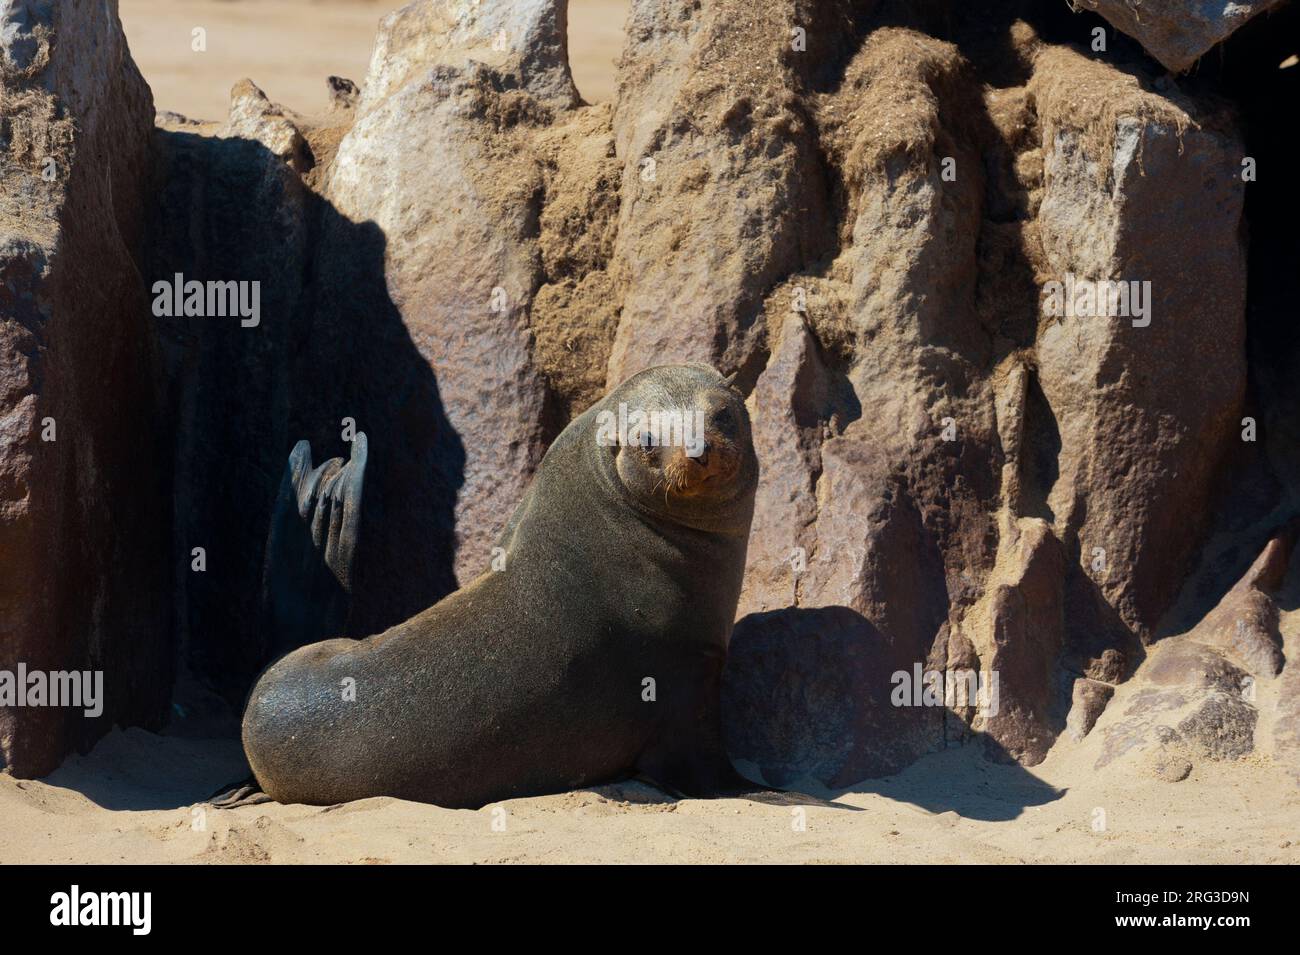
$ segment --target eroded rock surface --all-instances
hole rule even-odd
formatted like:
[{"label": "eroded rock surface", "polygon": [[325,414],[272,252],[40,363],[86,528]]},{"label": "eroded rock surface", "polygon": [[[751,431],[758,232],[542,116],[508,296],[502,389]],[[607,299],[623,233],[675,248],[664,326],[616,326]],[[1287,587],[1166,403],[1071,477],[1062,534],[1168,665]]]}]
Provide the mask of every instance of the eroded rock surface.
[{"label": "eroded rock surface", "polygon": [[[1054,419],[1061,452],[1045,503],[1064,542],[1079,549],[1090,577],[1130,629],[1147,639],[1176,594],[1205,523],[1214,472],[1237,439],[1245,391],[1245,250],[1240,231],[1245,185],[1238,174],[1244,146],[1223,106],[1146,92],[1140,80],[1063,49],[1040,52],[1030,87],[1036,98],[1046,157],[1039,229],[1048,272],[1057,281],[1119,279],[1130,283],[1130,294],[1144,295],[1145,314],[1126,318],[1064,317],[1041,324],[1035,350],[1043,396]],[[1086,285],[1076,304],[1086,305]]]},{"label": "eroded rock surface", "polygon": [[51,771],[70,748],[88,745],[118,722],[158,726],[167,712],[171,679],[169,506],[165,430],[158,427],[162,400],[145,284],[142,278],[143,228],[151,180],[149,149],[153,115],[151,94],[127,53],[115,2],[18,0],[0,8],[0,370],[0,668],[15,678],[20,664],[30,671],[102,672],[102,715],[84,718],[82,706],[0,706],[0,759],[16,774],[29,777]]},{"label": "eroded rock surface", "polygon": [[829,229],[826,182],[814,132],[798,92],[805,86],[804,59],[791,48],[791,31],[802,22],[796,4],[761,7],[738,3],[700,4],[682,0],[635,0],[629,17],[613,122],[616,144],[623,168],[614,271],[621,288],[622,312],[609,363],[609,382],[618,382],[650,365],[682,361],[707,361],[729,374],[741,369],[753,376],[762,341],[757,317],[763,296],[779,279],[819,256]]},{"label": "eroded rock surface", "polygon": [[[1234,439],[1245,388],[1245,253],[1240,233],[1244,185],[1234,175],[1242,151],[1231,113],[1221,103],[1150,91],[1150,80],[1040,40],[1024,23],[1008,23],[1005,42],[1021,59],[1019,81],[973,97],[979,71],[952,46],[913,29],[884,25],[868,32],[830,93],[809,99],[822,142],[844,185],[839,253],[817,275],[788,277],[765,302],[771,355],[750,399],[764,474],[742,609],[844,605],[861,613],[916,661],[997,671],[1002,703],[997,715],[958,711],[999,755],[1037,763],[1056,742],[1073,708],[1075,736],[1086,734],[1138,652],[1172,602],[1202,535],[1214,478]],[[1147,315],[1049,313],[1045,290],[1074,280],[1138,282]],[[1156,241],[1156,234],[1189,236],[1192,253]],[[1204,362],[1212,366],[1189,383],[1183,369]],[[1214,275],[1208,301],[1195,291]]]}]

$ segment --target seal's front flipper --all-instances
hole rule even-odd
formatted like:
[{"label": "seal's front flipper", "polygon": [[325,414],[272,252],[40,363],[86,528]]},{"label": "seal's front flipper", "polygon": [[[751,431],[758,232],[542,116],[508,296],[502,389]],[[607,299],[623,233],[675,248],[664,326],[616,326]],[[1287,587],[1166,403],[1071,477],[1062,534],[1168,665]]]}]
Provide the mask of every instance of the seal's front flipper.
[{"label": "seal's front flipper", "polygon": [[291,452],[272,516],[266,549],[263,582],[263,605],[269,639],[268,654],[272,659],[299,647],[345,633],[351,602],[354,557],[360,533],[362,498],[369,443],[364,433],[358,433],[352,443],[350,461],[334,457],[313,469],[309,443],[301,440]]},{"label": "seal's front flipper", "polygon": [[633,772],[661,789],[678,796],[701,797],[731,797],[763,791],[766,787],[743,776],[735,768],[725,750],[721,727],[721,677],[726,657],[721,651],[711,651],[689,662],[686,675],[674,675],[661,682],[659,690],[667,692],[674,690],[693,700],[691,708],[683,706],[679,720],[664,726],[636,760]]},{"label": "seal's front flipper", "polygon": [[219,809],[230,809],[267,803],[273,801],[269,795],[262,791],[254,776],[250,775],[247,779],[227,787],[223,787],[206,800],[213,807]]},{"label": "seal's front flipper", "polygon": [[633,778],[653,786],[677,798],[709,798],[741,796],[763,791],[765,787],[740,775],[720,750],[711,748],[677,752],[679,745],[672,747],[657,747],[642,754],[634,769]]},{"label": "seal's front flipper", "polygon": [[630,777],[632,781],[638,782],[663,792],[673,799],[678,800],[689,798],[689,794],[676,789],[640,770]]}]

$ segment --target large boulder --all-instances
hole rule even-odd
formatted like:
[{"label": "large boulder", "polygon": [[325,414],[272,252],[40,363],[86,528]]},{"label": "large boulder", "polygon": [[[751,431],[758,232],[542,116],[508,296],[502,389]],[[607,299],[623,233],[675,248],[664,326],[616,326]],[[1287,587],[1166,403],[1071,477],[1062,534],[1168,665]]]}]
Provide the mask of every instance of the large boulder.
[{"label": "large boulder", "polygon": [[1075,0],[1075,9],[1094,10],[1118,29],[1138,40],[1151,55],[1170,71],[1181,72],[1188,70],[1205,54],[1257,15],[1279,6],[1284,0],[1148,0],[1138,3],[1127,0]]},{"label": "large boulder", "polygon": [[911,652],[893,645],[863,617],[845,606],[760,613],[741,618],[733,634],[722,686],[724,744],[737,769],[754,781],[776,787],[834,789],[852,784],[867,776],[889,775],[907,766],[941,734],[945,716],[942,700],[924,706],[924,680],[916,682]]},{"label": "large boulder", "polygon": [[[953,613],[973,601],[992,566],[997,490],[993,395],[978,375],[990,356],[976,311],[977,245],[983,177],[968,114],[971,107],[968,67],[954,46],[912,30],[882,26],[846,55],[843,79],[827,93],[811,93],[804,108],[818,120],[822,149],[845,191],[833,235],[840,248],[827,268],[790,275],[767,297],[764,309],[770,355],[751,396],[756,445],[764,475],[754,523],[742,611],[758,611],[737,634],[752,646],[767,646],[780,633],[816,619],[816,661],[793,669],[814,687],[813,673],[833,682],[862,671],[851,651],[870,632],[883,674],[963,670],[974,661],[969,640],[951,633]],[[861,676],[859,712],[832,775],[838,785],[890,771],[948,740],[945,710],[892,709],[887,678]],[[735,700],[764,692],[764,671],[741,664],[729,672]],[[822,759],[816,777],[828,783],[828,764]],[[842,609],[805,617],[807,607]]]},{"label": "large boulder", "polygon": [[0,11],[0,240],[0,606],[0,671],[99,671],[102,675],[102,714],[84,719],[82,707],[0,707],[0,757],[17,776],[50,772],[71,748],[88,745],[116,723],[158,725],[166,715],[171,687],[169,488],[159,380],[143,269],[143,226],[150,185],[151,93],[130,59],[114,0],[9,0]]}]

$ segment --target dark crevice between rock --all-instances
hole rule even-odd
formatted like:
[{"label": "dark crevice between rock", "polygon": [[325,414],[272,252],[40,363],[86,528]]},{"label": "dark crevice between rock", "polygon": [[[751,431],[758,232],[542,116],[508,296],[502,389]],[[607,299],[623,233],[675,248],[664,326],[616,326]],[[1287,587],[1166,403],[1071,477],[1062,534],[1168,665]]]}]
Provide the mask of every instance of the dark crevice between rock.
[{"label": "dark crevice between rock", "polygon": [[1019,512],[1025,516],[1041,518],[1051,524],[1055,522],[1055,516],[1048,502],[1048,497],[1059,476],[1059,458],[1062,447],[1060,432],[1054,415],[1044,395],[1036,374],[1029,374],[1027,384],[1022,435],[1019,454],[1020,486]]},{"label": "dark crevice between rock", "polygon": [[1217,479],[1212,528],[1176,604],[1161,621],[1160,636],[1185,632],[1214,608],[1258,556],[1272,535],[1300,512],[1300,337],[1300,324],[1295,320],[1300,294],[1300,184],[1294,172],[1296,155],[1300,154],[1300,129],[1291,118],[1278,114],[1279,104],[1300,102],[1300,64],[1280,70],[1280,63],[1300,52],[1300,6],[1293,4],[1253,19],[1206,58],[1181,84],[1198,93],[1230,97],[1240,118],[1245,140],[1245,156],[1255,160],[1257,179],[1246,187],[1244,226],[1249,236],[1246,330],[1248,385],[1243,416],[1254,420],[1255,441],[1245,441],[1246,423],[1238,422],[1238,437]]},{"label": "dark crevice between rock", "polygon": [[[456,588],[450,564],[454,535],[451,513],[465,457],[442,411],[432,373],[417,351],[388,295],[384,275],[384,237],[373,224],[350,222],[306,186],[297,173],[257,141],[162,130],[156,133],[162,186],[150,226],[149,279],[260,281],[262,320],[256,328],[241,328],[236,318],[158,318],[169,396],[166,432],[175,436],[175,533],[172,544],[183,667],[237,708],[269,653],[261,612],[263,551],[272,506],[291,445],[306,438],[316,462],[349,453],[342,435],[344,417],[368,434],[371,450],[349,635],[365,636],[405,619]],[[191,570],[191,548],[206,549],[206,571]]]}]

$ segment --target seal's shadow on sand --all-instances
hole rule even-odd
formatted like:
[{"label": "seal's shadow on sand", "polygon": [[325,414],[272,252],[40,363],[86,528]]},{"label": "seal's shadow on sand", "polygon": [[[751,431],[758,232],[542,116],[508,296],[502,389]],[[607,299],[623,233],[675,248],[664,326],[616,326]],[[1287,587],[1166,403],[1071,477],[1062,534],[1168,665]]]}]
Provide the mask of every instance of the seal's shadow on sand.
[{"label": "seal's shadow on sand", "polygon": [[850,793],[871,793],[914,804],[933,813],[954,812],[967,818],[994,821],[1016,819],[1026,808],[1052,802],[1064,794],[1022,767],[990,737],[971,733],[956,715],[940,707],[893,704],[899,672],[911,675],[915,664],[928,659],[928,648],[886,635],[855,609],[838,607],[792,608],[749,615],[738,622],[731,640],[722,690],[723,734],[728,753],[738,771],[750,779],[781,791],[789,798],[832,801]]}]

